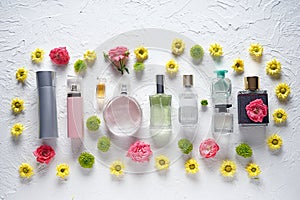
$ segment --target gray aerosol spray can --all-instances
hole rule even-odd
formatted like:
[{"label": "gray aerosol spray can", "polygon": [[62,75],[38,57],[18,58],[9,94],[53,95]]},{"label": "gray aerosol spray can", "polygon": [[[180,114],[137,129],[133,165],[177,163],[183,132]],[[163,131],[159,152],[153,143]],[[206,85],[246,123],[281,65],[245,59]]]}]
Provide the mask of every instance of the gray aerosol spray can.
[{"label": "gray aerosol spray can", "polygon": [[56,89],[55,80],[55,72],[53,71],[38,71],[36,72],[37,78],[37,83],[39,98],[39,137],[40,139],[53,138],[57,138],[58,136],[57,117],[56,96],[55,87]]}]

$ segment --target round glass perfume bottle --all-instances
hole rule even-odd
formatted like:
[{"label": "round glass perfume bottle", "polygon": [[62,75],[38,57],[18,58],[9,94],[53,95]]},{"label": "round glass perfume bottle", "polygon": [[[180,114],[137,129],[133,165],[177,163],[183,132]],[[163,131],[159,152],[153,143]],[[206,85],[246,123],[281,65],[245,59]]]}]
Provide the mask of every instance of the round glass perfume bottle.
[{"label": "round glass perfume bottle", "polygon": [[136,100],[132,97],[128,95],[127,84],[121,84],[121,92],[119,96],[113,98],[105,105],[103,113],[103,117],[106,125],[109,131],[113,134],[119,136],[131,136],[135,134],[139,129],[141,125],[142,121],[142,111],[140,106]]}]

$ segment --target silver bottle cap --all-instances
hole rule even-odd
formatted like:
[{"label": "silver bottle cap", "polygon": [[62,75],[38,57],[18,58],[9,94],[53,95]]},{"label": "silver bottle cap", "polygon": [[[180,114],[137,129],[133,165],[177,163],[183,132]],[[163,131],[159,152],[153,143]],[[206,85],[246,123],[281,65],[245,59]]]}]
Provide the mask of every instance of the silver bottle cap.
[{"label": "silver bottle cap", "polygon": [[192,87],[193,85],[193,75],[183,75],[183,86],[186,87]]}]

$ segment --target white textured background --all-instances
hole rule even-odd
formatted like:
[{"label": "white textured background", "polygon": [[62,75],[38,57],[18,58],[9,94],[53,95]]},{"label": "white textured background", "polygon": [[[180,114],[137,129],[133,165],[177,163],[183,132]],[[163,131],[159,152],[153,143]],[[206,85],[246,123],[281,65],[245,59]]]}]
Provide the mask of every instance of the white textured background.
[{"label": "white textured background", "polygon": [[[131,198],[152,199],[201,199],[205,198],[226,199],[298,199],[297,187],[300,180],[299,92],[300,32],[300,6],[297,0],[282,1],[278,0],[242,1],[238,0],[186,1],[157,0],[150,2],[141,0],[115,1],[10,1],[0,0],[0,93],[1,97],[0,126],[0,199],[127,199]],[[259,183],[251,183],[243,169],[242,164],[238,162],[238,171],[236,179],[232,182],[225,182],[217,171],[220,160],[208,161],[199,158],[196,144],[194,154],[200,163],[200,172],[192,177],[184,175],[183,161],[174,162],[167,174],[162,176],[157,172],[137,175],[127,173],[121,181],[112,180],[107,167],[97,161],[93,170],[88,174],[81,169],[76,161],[78,152],[71,152],[71,142],[66,137],[66,112],[65,85],[57,86],[59,130],[60,136],[54,145],[57,155],[47,169],[38,170],[32,152],[42,143],[37,138],[38,130],[36,85],[34,72],[39,69],[51,68],[58,72],[58,82],[63,83],[67,73],[73,73],[73,63],[88,49],[94,49],[111,37],[130,30],[142,28],[164,28],[179,32],[205,47],[205,59],[211,59],[206,50],[211,42],[221,42],[225,54],[221,62],[215,64],[230,71],[229,75],[233,83],[233,94],[242,89],[242,76],[235,76],[230,68],[233,59],[240,57],[245,59],[246,73],[253,71],[252,66],[262,78],[261,83],[262,87],[269,90],[270,106],[271,113],[275,108],[282,107],[288,112],[289,116],[286,126],[277,126],[271,121],[263,137],[276,132],[282,136],[284,143],[282,152],[278,155],[272,155],[260,139],[253,145],[255,160],[261,167],[262,172]],[[59,46],[67,46],[71,59],[68,67],[61,69],[52,65],[47,55],[51,49]],[[292,87],[291,99],[284,105],[275,98],[274,86],[281,81],[286,82]],[[265,62],[275,57],[282,63],[282,75],[280,80],[274,80],[265,74]],[[24,182],[19,178],[17,170],[21,162],[28,162],[35,166],[36,174],[30,182]],[[264,54],[261,63],[252,62],[248,55],[247,48],[251,42],[260,42],[264,47]],[[55,164],[66,162],[71,166],[71,174],[68,180],[64,182],[58,181],[55,175]],[[26,111],[22,115],[15,116],[11,114],[10,105],[11,99],[17,95],[25,100]],[[46,57],[40,66],[31,64],[30,54],[37,46],[46,50]],[[14,77],[15,69],[25,65],[29,70],[29,78],[24,86],[17,83]],[[22,136],[16,141],[11,138],[10,127],[17,122],[23,122],[26,128]],[[235,124],[235,132],[232,136],[236,142],[249,139]],[[96,112],[85,108],[85,118]],[[216,66],[202,66],[209,70]],[[90,81],[87,73],[84,81]],[[90,87],[94,88],[94,82],[90,82]],[[233,110],[236,118],[236,106]],[[85,133],[91,139],[96,139]]]}]

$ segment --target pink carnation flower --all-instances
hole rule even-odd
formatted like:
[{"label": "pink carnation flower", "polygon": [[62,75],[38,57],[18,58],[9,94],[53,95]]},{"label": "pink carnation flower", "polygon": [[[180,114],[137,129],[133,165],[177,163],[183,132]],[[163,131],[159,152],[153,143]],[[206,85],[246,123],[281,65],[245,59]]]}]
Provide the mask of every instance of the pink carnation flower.
[{"label": "pink carnation flower", "polygon": [[67,47],[57,47],[59,48],[55,48],[51,50],[49,55],[53,63],[54,63],[58,65],[64,65],[68,64],[68,63],[70,59],[68,52],[66,48]]},{"label": "pink carnation flower", "polygon": [[215,141],[215,140],[208,138],[210,139],[207,139],[202,142],[201,143],[199,149],[200,155],[206,158],[210,158],[215,156],[219,150],[219,146],[218,145]]},{"label": "pink carnation flower", "polygon": [[247,115],[249,118],[251,120],[255,122],[262,122],[264,117],[267,116],[268,109],[267,105],[264,104],[262,100],[263,99],[257,99],[255,100],[250,102],[246,107]]},{"label": "pink carnation flower", "polygon": [[52,160],[55,155],[55,152],[51,146],[46,145],[42,145],[36,149],[33,153],[36,157],[36,160],[41,163],[45,163],[47,164]]},{"label": "pink carnation flower", "polygon": [[130,54],[129,51],[127,47],[119,46],[110,50],[109,50],[108,54],[106,54],[104,53],[105,58],[109,59],[112,64],[116,67],[118,71],[122,74],[124,73],[124,69],[127,73],[129,73],[128,69],[126,66],[126,64],[128,60],[129,54]]},{"label": "pink carnation flower", "polygon": [[141,141],[137,141],[133,144],[132,144],[128,150],[127,155],[127,157],[130,157],[133,161],[138,162],[142,162],[149,161],[149,159],[152,154],[152,152],[150,148],[150,145],[145,143]]}]

